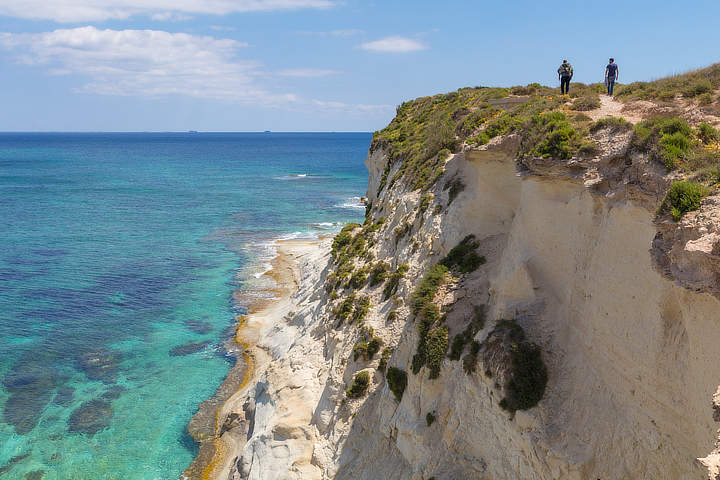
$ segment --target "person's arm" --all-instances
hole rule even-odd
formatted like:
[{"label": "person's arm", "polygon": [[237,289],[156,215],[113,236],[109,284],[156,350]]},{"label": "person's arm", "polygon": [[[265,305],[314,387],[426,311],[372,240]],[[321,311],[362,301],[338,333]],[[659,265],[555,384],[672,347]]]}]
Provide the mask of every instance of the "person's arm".
[{"label": "person's arm", "polygon": [[609,69],[609,67],[606,67],[605,76],[605,80],[607,81]]},{"label": "person's arm", "polygon": [[619,67],[616,66],[616,81],[619,81]]}]

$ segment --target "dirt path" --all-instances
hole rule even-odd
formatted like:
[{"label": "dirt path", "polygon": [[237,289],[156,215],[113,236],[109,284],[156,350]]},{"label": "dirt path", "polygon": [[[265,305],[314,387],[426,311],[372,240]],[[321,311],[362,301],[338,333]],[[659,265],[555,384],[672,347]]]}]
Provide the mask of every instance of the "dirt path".
[{"label": "dirt path", "polygon": [[636,123],[642,120],[643,118],[635,114],[628,112],[622,112],[624,105],[621,101],[617,101],[613,98],[603,94],[600,95],[601,106],[597,109],[585,112],[589,116],[594,120],[607,117],[622,117],[632,123]]}]

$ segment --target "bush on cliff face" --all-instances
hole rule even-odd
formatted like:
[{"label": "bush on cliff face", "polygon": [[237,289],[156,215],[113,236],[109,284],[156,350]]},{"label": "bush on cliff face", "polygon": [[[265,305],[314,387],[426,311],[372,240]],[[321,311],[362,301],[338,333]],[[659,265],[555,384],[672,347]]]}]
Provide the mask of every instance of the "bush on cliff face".
[{"label": "bush on cliff face", "polygon": [[354,323],[358,323],[363,321],[369,310],[371,306],[370,298],[366,296],[358,297],[355,302],[354,309],[352,315],[352,319]]},{"label": "bush on cliff face", "polygon": [[368,371],[362,371],[355,375],[353,383],[350,388],[347,389],[346,392],[347,397],[354,399],[363,397],[367,391],[368,387],[370,383],[370,376]]},{"label": "bush on cliff face", "polygon": [[390,265],[385,262],[379,262],[372,266],[370,271],[369,284],[370,287],[373,287],[384,282],[388,276],[388,272],[390,269]]},{"label": "bush on cliff face", "polygon": [[509,411],[524,410],[534,407],[543,397],[548,379],[547,370],[542,360],[540,346],[530,343],[522,342],[511,345],[511,351],[512,373],[506,389],[508,394],[500,403],[501,407]]},{"label": "bush on cliff face", "polygon": [[419,373],[420,369],[427,364],[431,371],[431,378],[437,378],[441,367],[442,361],[447,351],[448,345],[448,330],[446,325],[435,325],[440,319],[440,312],[438,307],[434,302],[434,298],[441,285],[445,282],[449,270],[445,265],[437,264],[430,268],[418,285],[412,295],[412,311],[418,320],[419,339],[417,348],[412,360],[412,370],[414,374]]},{"label": "bush on cliff face", "polygon": [[387,366],[387,364],[391,356],[393,351],[391,348],[387,347],[383,349],[383,350],[377,369],[384,374],[385,374]]},{"label": "bush on cliff face", "polygon": [[661,205],[661,211],[669,211],[675,221],[678,221],[685,213],[699,209],[702,199],[710,193],[709,189],[700,183],[685,181],[677,181],[672,183]]},{"label": "bush on cliff face", "polygon": [[532,408],[541,400],[544,394],[548,380],[548,371],[542,359],[540,346],[526,340],[524,330],[515,321],[501,320],[485,340],[484,362],[490,376],[493,368],[505,372],[504,398],[500,402],[500,407],[512,412]]},{"label": "bush on cliff face", "polygon": [[338,325],[342,324],[345,320],[349,318],[352,313],[354,308],[355,296],[350,294],[334,311],[335,316],[338,320]]},{"label": "bush on cliff face", "polygon": [[383,301],[388,300],[397,290],[400,281],[409,270],[409,264],[402,264],[397,267],[396,271],[389,275],[385,287],[383,291]]},{"label": "bush on cliff face", "polygon": [[440,263],[450,269],[454,269],[463,274],[466,274],[474,271],[481,265],[485,263],[485,258],[477,253],[476,251],[480,244],[475,239],[475,235],[468,235],[443,258]]},{"label": "bush on cliff face", "polygon": [[393,367],[388,367],[386,376],[388,387],[398,402],[402,401],[401,400],[407,385],[407,373],[403,370]]},{"label": "bush on cliff face", "polygon": [[467,344],[472,341],[476,334],[484,327],[486,314],[485,314],[485,305],[474,306],[474,314],[463,332],[456,335],[453,339],[451,350],[448,356],[449,360],[460,360],[464,349]]}]

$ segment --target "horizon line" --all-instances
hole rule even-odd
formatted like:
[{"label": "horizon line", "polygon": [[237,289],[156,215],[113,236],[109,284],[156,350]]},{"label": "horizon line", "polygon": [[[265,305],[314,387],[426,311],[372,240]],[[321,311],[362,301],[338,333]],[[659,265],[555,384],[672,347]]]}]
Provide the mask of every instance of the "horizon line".
[{"label": "horizon line", "polygon": [[30,133],[37,134],[79,134],[98,133],[102,134],[115,133],[153,134],[160,133],[189,134],[232,134],[241,133],[245,134],[249,133],[258,134],[287,133],[373,133],[373,131],[343,131],[317,130],[313,131],[275,130],[239,131],[224,131],[220,130],[216,131],[186,130],[145,130],[141,131],[127,130],[70,130],[66,131],[60,130],[0,130],[0,134],[17,134],[21,133],[26,134]]}]

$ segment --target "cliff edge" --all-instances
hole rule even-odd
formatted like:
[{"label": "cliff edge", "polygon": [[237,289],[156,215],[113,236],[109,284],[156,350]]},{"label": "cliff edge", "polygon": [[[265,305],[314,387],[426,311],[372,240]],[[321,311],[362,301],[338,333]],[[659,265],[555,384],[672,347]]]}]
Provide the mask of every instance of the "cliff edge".
[{"label": "cliff edge", "polygon": [[[301,283],[290,304],[258,331],[254,354],[263,358],[250,381],[220,413],[218,439],[228,446],[210,476],[220,479],[475,479],[704,478],[706,470],[698,458],[711,444],[715,432],[706,409],[719,380],[720,351],[715,333],[720,310],[720,197],[715,195],[718,171],[716,111],[702,106],[698,95],[681,94],[658,101],[677,85],[662,82],[626,86],[621,102],[597,98],[598,86],[580,86],[574,99],[538,85],[508,89],[470,88],[404,103],[390,126],[375,134],[366,163],[369,172],[367,217],[364,225],[350,225],[319,250],[297,254]],[[707,77],[720,85],[717,66],[685,78],[688,86]]]}]

